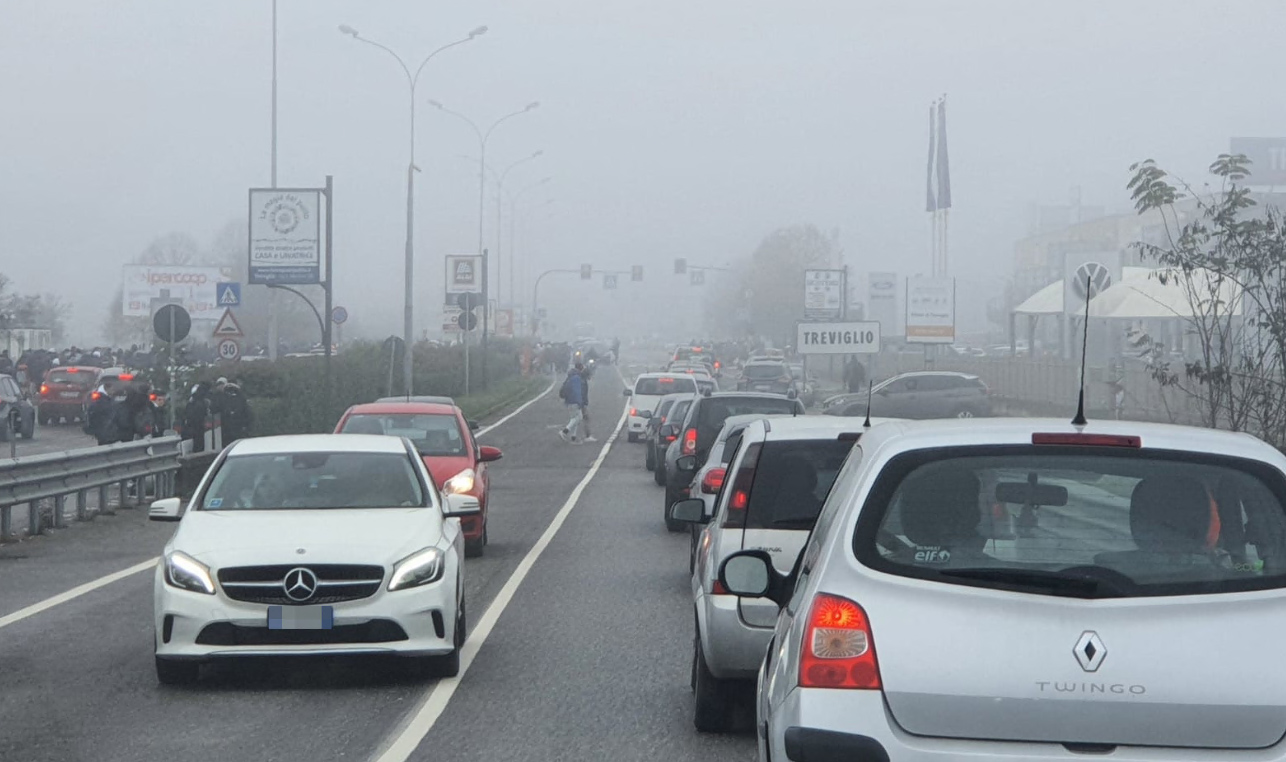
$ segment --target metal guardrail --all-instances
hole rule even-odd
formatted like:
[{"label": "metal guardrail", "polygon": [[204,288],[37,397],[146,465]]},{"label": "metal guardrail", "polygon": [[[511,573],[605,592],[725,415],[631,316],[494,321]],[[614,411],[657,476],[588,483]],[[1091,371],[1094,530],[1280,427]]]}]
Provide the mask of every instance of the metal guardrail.
[{"label": "metal guardrail", "polygon": [[177,434],[98,447],[0,460],[0,540],[13,539],[12,514],[14,508],[21,505],[28,506],[27,536],[39,535],[42,530],[42,503],[53,501],[53,527],[63,527],[66,499],[75,498],[77,521],[89,518],[90,491],[97,490],[97,511],[108,511],[111,486],[116,485],[119,507],[131,507],[130,486],[134,488],[135,501],[144,500],[144,481],[153,481],[155,498],[173,495],[176,473],[180,467],[182,441]]}]

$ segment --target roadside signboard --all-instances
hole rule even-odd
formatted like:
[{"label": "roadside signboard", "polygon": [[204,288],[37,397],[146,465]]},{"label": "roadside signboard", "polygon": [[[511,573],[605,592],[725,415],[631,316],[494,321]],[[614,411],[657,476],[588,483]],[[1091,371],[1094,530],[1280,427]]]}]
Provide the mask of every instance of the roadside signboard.
[{"label": "roadside signboard", "polygon": [[349,316],[347,309],[342,306],[336,306],[332,309],[331,316],[331,321],[337,325],[341,325],[346,322]]},{"label": "roadside signboard", "polygon": [[461,330],[457,320],[462,312],[460,307],[454,304],[444,306],[442,314],[442,331],[445,333],[457,333]]},{"label": "roadside signboard", "polygon": [[1250,174],[1244,184],[1251,186],[1275,186],[1286,185],[1286,137],[1233,137],[1230,141],[1230,154],[1244,154],[1251,162],[1249,169]]},{"label": "roadside signboard", "polygon": [[881,339],[880,324],[875,321],[860,321],[856,322],[802,322],[797,324],[796,351],[802,354],[873,354],[879,352]]},{"label": "roadside signboard", "polygon": [[127,265],[122,268],[122,315],[129,317],[151,317],[153,299],[163,299],[180,302],[193,320],[213,320],[218,318],[221,309],[216,291],[218,284],[232,275],[229,268],[167,265]]},{"label": "roadside signboard", "polygon": [[482,289],[482,257],[478,255],[446,255],[446,291],[447,295],[463,293],[480,293]]},{"label": "roadside signboard", "polygon": [[952,344],[955,339],[955,283],[953,278],[912,277],[907,279],[906,306],[906,332],[905,339],[907,343],[931,343]]},{"label": "roadside signboard", "polygon": [[175,304],[167,304],[160,307],[153,317],[153,328],[158,337],[169,343],[180,342],[188,336],[191,328],[191,319],[189,314],[182,306]]},{"label": "roadside signboard", "polygon": [[260,189],[249,190],[249,283],[263,285],[307,285],[320,283],[322,279],[321,202],[323,191],[319,189]]},{"label": "roadside signboard", "polygon": [[810,320],[834,320],[843,317],[844,293],[845,287],[843,270],[806,270],[804,280],[805,291],[804,308],[804,318]]},{"label": "roadside signboard", "polygon": [[509,337],[513,336],[514,321],[513,317],[514,313],[512,309],[500,309],[495,311],[495,329],[496,335]]},{"label": "roadside signboard", "polygon": [[228,361],[235,361],[239,359],[241,351],[239,342],[233,338],[225,338],[218,343],[218,353],[221,360]]}]

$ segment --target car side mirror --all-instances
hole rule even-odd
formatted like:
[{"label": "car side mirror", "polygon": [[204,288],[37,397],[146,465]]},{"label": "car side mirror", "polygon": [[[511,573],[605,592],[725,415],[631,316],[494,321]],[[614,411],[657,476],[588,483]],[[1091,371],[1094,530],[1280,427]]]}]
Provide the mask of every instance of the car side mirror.
[{"label": "car side mirror", "polygon": [[676,468],[682,471],[695,471],[697,468],[697,460],[695,456],[690,455],[680,457],[676,461]]},{"label": "car side mirror", "polygon": [[474,496],[462,494],[449,494],[445,496],[444,514],[446,518],[473,516],[482,512],[479,500]]},{"label": "car side mirror", "polygon": [[669,509],[669,517],[674,521],[690,524],[706,524],[709,520],[705,515],[705,502],[700,499],[685,499],[674,502]]},{"label": "car side mirror", "polygon": [[632,395],[632,390],[627,388],[623,390],[623,395],[626,397],[631,397]]},{"label": "car side mirror", "polygon": [[728,591],[740,597],[769,599],[781,606],[789,599],[788,577],[777,572],[773,565],[771,557],[765,550],[746,550],[734,553],[726,558],[719,568],[718,580]]},{"label": "car side mirror", "polygon": [[478,431],[481,427],[479,422],[475,420],[469,420],[468,423],[469,429],[472,431]]},{"label": "car side mirror", "polygon": [[503,455],[502,451],[498,448],[491,446],[480,446],[479,451],[479,462],[493,462],[502,459]]},{"label": "car side mirror", "polygon": [[171,497],[154,501],[150,506],[148,517],[150,521],[176,522],[181,519],[182,503],[180,498],[176,497]]}]

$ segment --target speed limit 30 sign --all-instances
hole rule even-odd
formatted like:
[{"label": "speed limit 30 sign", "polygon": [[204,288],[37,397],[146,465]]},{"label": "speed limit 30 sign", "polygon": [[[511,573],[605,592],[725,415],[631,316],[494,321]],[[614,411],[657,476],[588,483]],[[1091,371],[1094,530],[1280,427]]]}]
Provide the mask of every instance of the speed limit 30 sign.
[{"label": "speed limit 30 sign", "polygon": [[219,342],[218,349],[218,353],[221,360],[228,361],[233,361],[238,360],[241,352],[239,342],[235,339],[227,338]]}]

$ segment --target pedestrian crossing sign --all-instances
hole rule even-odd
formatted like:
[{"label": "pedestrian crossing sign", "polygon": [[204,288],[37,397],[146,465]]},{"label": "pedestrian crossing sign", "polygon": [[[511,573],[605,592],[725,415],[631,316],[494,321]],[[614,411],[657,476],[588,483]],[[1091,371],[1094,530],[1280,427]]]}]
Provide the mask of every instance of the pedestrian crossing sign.
[{"label": "pedestrian crossing sign", "polygon": [[227,307],[231,307],[240,306],[241,300],[240,283],[236,282],[223,282],[216,285],[216,300],[218,306]]},{"label": "pedestrian crossing sign", "polygon": [[213,337],[241,337],[244,335],[230,308],[227,308],[218,322],[213,332]]}]

